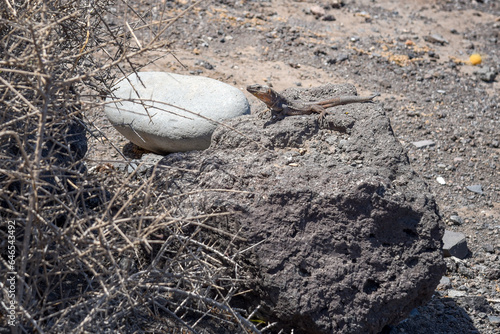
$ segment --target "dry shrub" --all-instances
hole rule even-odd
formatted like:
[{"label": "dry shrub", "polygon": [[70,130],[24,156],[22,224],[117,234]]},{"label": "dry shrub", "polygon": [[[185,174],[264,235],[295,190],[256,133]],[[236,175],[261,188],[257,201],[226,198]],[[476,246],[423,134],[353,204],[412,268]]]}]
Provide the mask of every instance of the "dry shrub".
[{"label": "dry shrub", "polygon": [[[206,327],[221,332],[259,332],[249,320],[228,305],[231,297],[238,292],[238,249],[231,244],[233,236],[218,232],[205,223],[210,214],[198,215],[178,210],[176,200],[160,192],[153,183],[154,171],[147,177],[133,173],[129,175],[105,168],[89,172],[84,157],[87,150],[86,132],[95,130],[83,116],[90,108],[102,108],[102,97],[109,95],[114,78],[137,70],[136,59],[149,51],[162,49],[168,52],[168,27],[175,23],[176,17],[169,17],[163,0],[154,4],[159,11],[154,15],[140,15],[125,2],[80,0],[34,1],[0,0],[0,205],[1,281],[0,326],[9,327],[9,314],[17,320],[13,331],[47,333],[78,332],[131,332],[202,333]],[[6,249],[15,244],[15,255],[10,257]],[[14,286],[3,279],[15,275]],[[16,301],[14,313],[10,313],[9,303]]]}]

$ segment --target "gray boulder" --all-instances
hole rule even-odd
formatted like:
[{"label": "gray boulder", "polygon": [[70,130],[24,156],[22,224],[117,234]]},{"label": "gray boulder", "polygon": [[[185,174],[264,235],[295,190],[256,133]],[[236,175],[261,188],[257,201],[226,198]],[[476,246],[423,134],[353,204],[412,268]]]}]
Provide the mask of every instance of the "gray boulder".
[{"label": "gray boulder", "polygon": [[[216,217],[204,223],[236,234],[247,241],[228,240],[228,247],[237,246],[248,251],[242,253],[240,276],[249,278],[242,289],[253,291],[232,299],[234,306],[254,308],[260,304],[259,319],[277,323],[276,331],[283,329],[297,333],[378,333],[385,325],[397,323],[408,316],[411,310],[429,300],[445,272],[441,248],[444,231],[435,202],[426,185],[412,170],[404,151],[394,136],[388,119],[378,103],[349,105],[332,108],[326,118],[327,124],[319,127],[316,116],[291,116],[277,122],[252,116],[243,116],[226,122],[245,136],[237,133],[226,127],[218,127],[207,151],[168,155],[160,163],[171,168],[162,168],[156,182],[169,195],[191,192],[177,206],[188,215],[231,212],[232,216]],[[357,93],[352,85],[327,85],[310,90],[290,89],[286,94],[295,98],[314,100]],[[222,243],[225,235],[215,237]]]},{"label": "gray boulder", "polygon": [[205,149],[209,147],[212,133],[220,122],[227,119],[250,113],[249,104],[243,93],[238,89],[216,80],[197,76],[187,76],[161,72],[139,72],[139,77],[133,74],[122,80],[116,85],[113,97],[107,100],[105,112],[109,120],[118,131],[133,143],[147,150],[160,154],[175,152]]}]

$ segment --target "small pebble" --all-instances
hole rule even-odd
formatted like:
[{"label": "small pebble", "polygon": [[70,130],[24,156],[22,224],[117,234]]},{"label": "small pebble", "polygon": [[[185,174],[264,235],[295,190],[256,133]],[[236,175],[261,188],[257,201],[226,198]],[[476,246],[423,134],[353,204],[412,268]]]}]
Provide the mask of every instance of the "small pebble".
[{"label": "small pebble", "polygon": [[462,225],[463,224],[463,220],[460,216],[456,215],[451,215],[449,219],[450,219],[450,221],[458,225]]},{"label": "small pebble", "polygon": [[451,282],[449,277],[443,276],[441,279],[437,288],[441,290],[448,289],[450,286],[451,288]]},{"label": "small pebble", "polygon": [[493,254],[495,250],[494,249],[493,245],[491,244],[484,244],[483,246],[483,250],[491,254]]},{"label": "small pebble", "polygon": [[335,21],[336,19],[333,15],[329,14],[325,15],[322,19],[323,21],[327,21],[332,22],[330,21]]},{"label": "small pebble", "polygon": [[423,37],[425,41],[429,42],[430,43],[440,44],[442,45],[450,43],[442,36],[438,34],[431,34],[433,35],[425,36]]},{"label": "small pebble", "polygon": [[452,298],[461,297],[465,296],[466,294],[465,292],[456,290],[449,290],[448,292],[448,296]]},{"label": "small pebble", "polygon": [[486,68],[482,68],[475,72],[474,72],[479,79],[485,82],[493,82],[495,79],[497,74],[495,70],[485,67]]},{"label": "small pebble", "polygon": [[477,185],[473,185],[465,187],[470,191],[478,194],[483,194],[482,186],[478,184]]},{"label": "small pebble", "polygon": [[500,269],[498,268],[488,268],[485,272],[485,278],[491,280],[496,280],[500,279]]},{"label": "small pebble", "polygon": [[130,163],[129,165],[128,163],[127,169],[127,173],[130,174],[134,172],[138,167],[139,166],[135,163]]},{"label": "small pebble", "polygon": [[324,9],[320,6],[319,5],[315,5],[311,7],[310,6],[309,12],[310,10],[310,13],[317,17],[320,17],[325,15],[326,13]]},{"label": "small pebble", "polygon": [[349,59],[349,55],[347,54],[341,54],[337,56],[336,61],[337,62],[339,63],[345,61]]},{"label": "small pebble", "polygon": [[500,325],[500,316],[490,315],[488,315],[488,319],[490,322],[491,323],[495,325]]},{"label": "small pebble", "polygon": [[435,142],[431,140],[424,140],[420,141],[412,142],[413,145],[417,148],[421,148],[429,146],[434,146],[435,144]]}]

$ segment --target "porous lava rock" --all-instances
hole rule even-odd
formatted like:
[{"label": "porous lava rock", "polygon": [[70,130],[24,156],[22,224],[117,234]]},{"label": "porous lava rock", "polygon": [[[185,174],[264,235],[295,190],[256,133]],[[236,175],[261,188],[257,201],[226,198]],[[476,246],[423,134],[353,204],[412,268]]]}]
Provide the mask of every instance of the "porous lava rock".
[{"label": "porous lava rock", "polygon": [[[315,115],[293,116],[277,121],[251,115],[232,119],[215,131],[210,148],[206,151],[171,154],[161,161],[163,168],[156,182],[169,194],[189,193],[177,204],[187,213],[193,209],[204,213],[233,212],[230,216],[219,217],[204,223],[245,237],[241,262],[244,266],[241,271],[252,275],[253,279],[245,282],[252,291],[234,300],[238,307],[261,305],[257,319],[276,322],[276,332],[282,329],[296,333],[378,333],[385,325],[397,323],[406,317],[412,309],[429,301],[445,270],[441,247],[444,229],[434,200],[422,179],[414,173],[400,144],[394,136],[389,120],[378,103],[342,105],[331,109],[324,124],[319,124]],[[286,96],[309,101],[357,93],[352,85],[326,85],[311,89],[292,89],[285,91]]]}]

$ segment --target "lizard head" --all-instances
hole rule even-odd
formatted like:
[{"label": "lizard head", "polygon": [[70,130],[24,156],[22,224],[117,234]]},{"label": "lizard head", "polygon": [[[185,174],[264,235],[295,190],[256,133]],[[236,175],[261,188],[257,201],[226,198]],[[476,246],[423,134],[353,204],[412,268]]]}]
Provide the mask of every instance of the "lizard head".
[{"label": "lizard head", "polygon": [[247,86],[247,91],[265,103],[268,107],[272,107],[276,102],[276,99],[274,91],[269,87],[264,85],[256,84],[251,85]]}]

